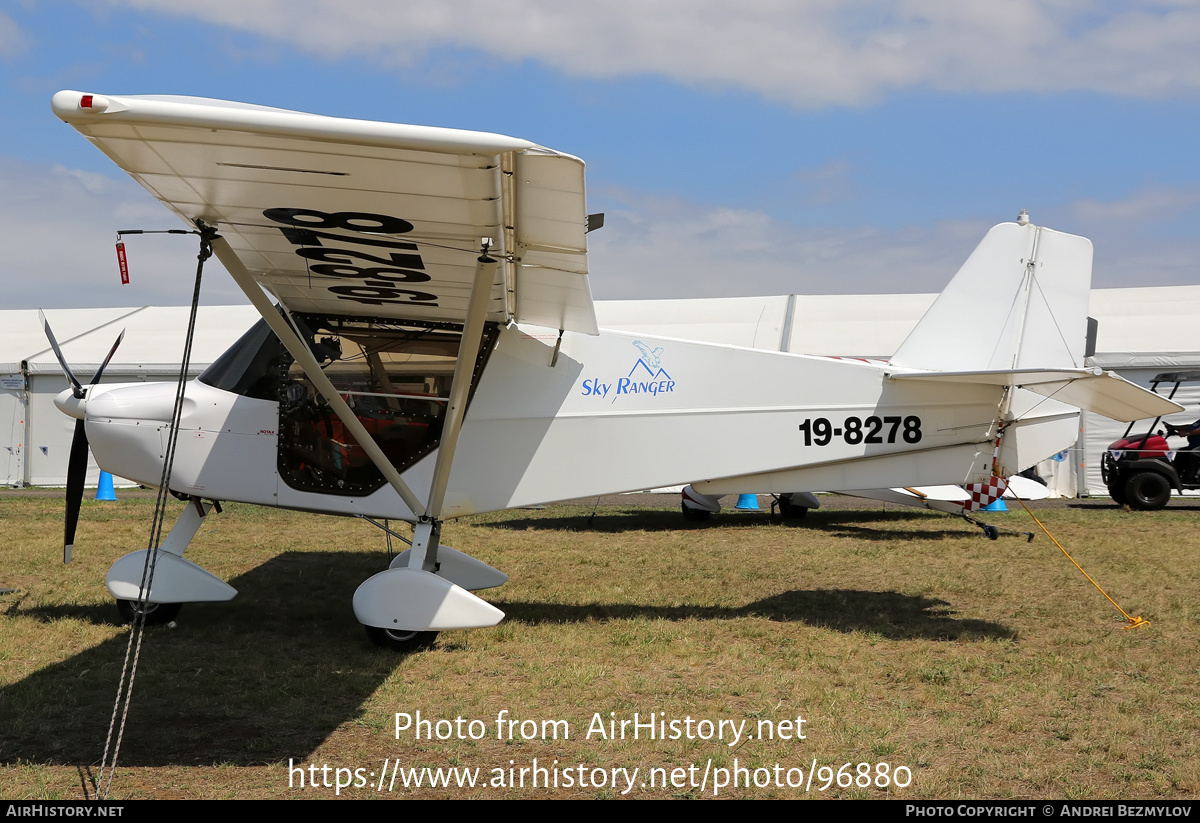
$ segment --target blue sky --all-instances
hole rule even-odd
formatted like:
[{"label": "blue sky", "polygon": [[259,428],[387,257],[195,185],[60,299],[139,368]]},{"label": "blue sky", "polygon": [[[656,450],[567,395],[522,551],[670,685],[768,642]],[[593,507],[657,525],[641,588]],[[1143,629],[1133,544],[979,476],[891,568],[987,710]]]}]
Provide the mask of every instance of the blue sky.
[{"label": "blue sky", "polygon": [[[212,0],[201,8],[162,0],[109,0],[102,2],[0,2],[0,66],[6,114],[0,121],[0,230],[6,308],[186,303],[195,250],[180,238],[144,238],[128,242],[133,285],[120,287],[112,243],[117,228],[174,228],[173,218],[49,110],[50,96],[62,87],[111,94],[195,94],[335,115],[504,132],[581,156],[588,162],[589,209],[608,213],[606,228],[592,237],[592,285],[600,299],[768,294],[938,291],[990,226],[1029,208],[1036,223],[1092,237],[1096,249],[1095,286],[1199,284],[1200,9],[1188,1],[1106,2],[1012,0],[1003,4],[946,3],[941,0],[735,3],[715,0],[565,4],[534,0],[446,0],[434,6],[363,0],[344,9],[324,0]],[[243,302],[228,278],[218,271],[206,283],[205,302]]]}]

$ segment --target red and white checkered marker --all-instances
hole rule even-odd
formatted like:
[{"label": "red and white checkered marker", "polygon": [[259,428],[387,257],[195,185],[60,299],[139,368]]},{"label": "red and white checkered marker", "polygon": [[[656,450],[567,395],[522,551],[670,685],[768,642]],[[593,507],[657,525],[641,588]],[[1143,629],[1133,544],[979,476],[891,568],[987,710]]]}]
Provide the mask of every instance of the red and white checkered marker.
[{"label": "red and white checkered marker", "polygon": [[1007,487],[1007,481],[1001,477],[993,476],[982,482],[967,484],[964,488],[970,495],[970,499],[963,502],[963,508],[968,511],[979,511],[1002,497]]}]

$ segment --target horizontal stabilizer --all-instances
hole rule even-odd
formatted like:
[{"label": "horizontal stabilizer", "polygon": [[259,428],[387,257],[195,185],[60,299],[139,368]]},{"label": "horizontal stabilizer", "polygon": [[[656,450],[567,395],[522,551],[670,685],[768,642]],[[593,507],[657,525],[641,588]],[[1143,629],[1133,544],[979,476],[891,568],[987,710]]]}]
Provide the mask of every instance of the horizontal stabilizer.
[{"label": "horizontal stabilizer", "polygon": [[910,506],[925,506],[931,503],[952,503],[961,507],[962,502],[969,499],[970,495],[958,486],[934,486],[930,487],[866,489],[839,491],[842,495],[866,499],[870,499]]},{"label": "horizontal stabilizer", "polygon": [[890,491],[900,494],[918,498],[923,500],[928,499],[948,501],[963,501],[969,499],[970,495],[960,486],[950,485],[941,485],[937,486],[911,487],[892,489]]},{"label": "horizontal stabilizer", "polygon": [[892,374],[891,379],[1019,387],[1040,395],[1123,422],[1161,416],[1181,411],[1183,407],[1127,380],[1114,373],[1096,369],[1032,369]]},{"label": "horizontal stabilizer", "polygon": [[1015,475],[1007,479],[1007,487],[1003,496],[1010,499],[1019,498],[1028,501],[1045,499],[1050,496],[1050,489],[1044,484],[1020,475]]}]

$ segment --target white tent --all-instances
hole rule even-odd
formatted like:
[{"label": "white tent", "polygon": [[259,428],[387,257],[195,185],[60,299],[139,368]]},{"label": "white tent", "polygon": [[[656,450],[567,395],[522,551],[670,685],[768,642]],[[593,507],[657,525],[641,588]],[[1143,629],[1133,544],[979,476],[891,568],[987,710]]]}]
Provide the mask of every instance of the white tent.
[{"label": "white tent", "polygon": [[[53,397],[69,386],[43,332],[36,310],[0,310],[0,437],[6,437],[6,448],[0,452],[0,485],[63,486],[75,422],[54,408]],[[46,315],[70,367],[80,381],[90,380],[122,329],[126,330],[125,339],[102,377],[104,383],[138,382],[175,379],[178,375],[189,311],[188,307],[145,307],[135,308],[46,310]],[[203,306],[199,309],[190,372],[194,376],[204,369],[258,318],[251,306]],[[99,469],[90,461],[87,483],[95,486]]]},{"label": "white tent", "polygon": [[[891,295],[789,295],[766,297],[597,302],[597,317],[602,328],[778,351],[837,356],[890,357],[935,298],[934,294],[895,294]],[[74,422],[53,407],[53,397],[68,386],[38,324],[36,310],[0,311],[0,437],[7,435],[7,449],[0,452],[0,485],[63,485]],[[1180,368],[1200,368],[1200,286],[1093,290],[1090,314],[1100,322],[1095,365],[1114,370],[1146,387],[1155,374]],[[69,362],[81,381],[91,377],[122,327],[127,330],[125,341],[104,376],[104,383],[175,379],[178,373],[188,310],[184,306],[143,308],[54,310],[46,312]],[[1106,495],[1099,473],[1099,456],[1124,430],[1124,425],[1086,413],[1078,446],[1060,459],[1038,467],[1059,495]],[[190,372],[197,375],[256,321],[257,315],[251,306],[201,306]],[[1190,410],[1171,419],[1178,423],[1200,418],[1200,387],[1183,388],[1176,398]],[[88,483],[95,484],[97,470],[92,464]]]}]

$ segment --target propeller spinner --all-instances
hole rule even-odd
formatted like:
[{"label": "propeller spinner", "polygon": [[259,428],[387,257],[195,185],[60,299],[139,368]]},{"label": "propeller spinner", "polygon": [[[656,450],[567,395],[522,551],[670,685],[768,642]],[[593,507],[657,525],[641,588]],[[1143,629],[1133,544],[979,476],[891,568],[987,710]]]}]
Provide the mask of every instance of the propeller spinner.
[{"label": "propeller spinner", "polygon": [[63,563],[70,563],[81,504],[87,469],[88,443],[85,428],[85,412],[87,388],[99,382],[105,369],[122,341],[125,332],[122,330],[98,370],[86,386],[80,383],[69,367],[49,324],[43,313],[39,310],[39,316],[52,349],[71,386],[70,391],[75,402],[57,405],[77,418],[69,457],[66,492],[66,512],[64,534]]}]

